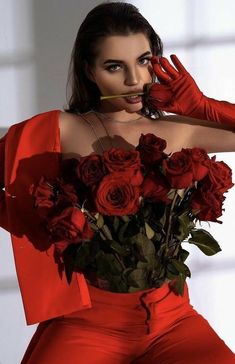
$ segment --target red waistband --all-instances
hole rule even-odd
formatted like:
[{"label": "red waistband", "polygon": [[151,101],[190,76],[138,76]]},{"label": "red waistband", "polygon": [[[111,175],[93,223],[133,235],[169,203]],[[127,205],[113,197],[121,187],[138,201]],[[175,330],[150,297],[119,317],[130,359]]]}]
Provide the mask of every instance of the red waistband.
[{"label": "red waistband", "polygon": [[[101,289],[87,283],[88,288],[90,293],[91,301],[102,302],[106,302],[111,305],[116,304],[123,306],[131,306],[139,303],[140,298],[147,303],[150,302],[158,302],[166,296],[172,291],[172,284],[173,283],[169,282],[164,284],[159,288],[151,288],[130,293],[123,293],[113,292]],[[188,291],[187,289],[187,285],[185,282],[185,290],[184,295],[187,295]]]}]

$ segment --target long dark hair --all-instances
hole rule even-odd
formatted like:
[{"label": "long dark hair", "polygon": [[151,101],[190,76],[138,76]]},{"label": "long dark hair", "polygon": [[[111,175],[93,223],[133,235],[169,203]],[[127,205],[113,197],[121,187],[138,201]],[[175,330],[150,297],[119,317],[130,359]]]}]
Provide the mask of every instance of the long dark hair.
[{"label": "long dark hair", "polygon": [[[94,66],[97,54],[97,44],[103,37],[114,35],[127,35],[131,33],[144,33],[149,40],[152,54],[161,56],[163,52],[163,45],[161,40],[147,20],[143,17],[138,8],[131,4],[123,2],[103,2],[92,9],[87,15],[79,28],[75,42],[72,50],[67,85],[71,87],[71,95],[68,102],[68,107],[65,111],[73,113],[85,113],[92,109],[98,109],[100,102],[100,92],[96,84],[87,77],[85,70],[85,63],[91,66]],[[155,110],[150,110],[148,107],[144,106],[141,111],[144,115],[157,118],[163,113]],[[155,76],[153,76],[153,83],[155,80]]]}]

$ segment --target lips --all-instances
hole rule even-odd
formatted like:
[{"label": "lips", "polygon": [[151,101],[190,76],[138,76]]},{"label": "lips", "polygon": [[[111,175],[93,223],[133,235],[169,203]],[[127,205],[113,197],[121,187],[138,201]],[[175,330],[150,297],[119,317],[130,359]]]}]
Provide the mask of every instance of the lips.
[{"label": "lips", "polygon": [[142,101],[142,97],[140,96],[133,96],[131,97],[125,97],[124,99],[129,103],[133,104],[138,103]]}]

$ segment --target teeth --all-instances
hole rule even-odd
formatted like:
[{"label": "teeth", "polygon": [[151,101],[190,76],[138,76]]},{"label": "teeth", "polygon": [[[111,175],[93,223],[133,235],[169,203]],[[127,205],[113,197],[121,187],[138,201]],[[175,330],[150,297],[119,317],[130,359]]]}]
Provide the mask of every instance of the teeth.
[{"label": "teeth", "polygon": [[138,95],[136,96],[131,96],[128,98],[135,98],[140,97]]}]

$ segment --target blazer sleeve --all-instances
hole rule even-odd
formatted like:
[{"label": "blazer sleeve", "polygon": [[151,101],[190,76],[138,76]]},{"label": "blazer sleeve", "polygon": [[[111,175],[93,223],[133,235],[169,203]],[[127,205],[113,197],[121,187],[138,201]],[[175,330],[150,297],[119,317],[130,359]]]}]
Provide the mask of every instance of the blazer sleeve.
[{"label": "blazer sleeve", "polygon": [[5,189],[4,191],[5,185],[5,179],[4,175],[5,165],[5,144],[7,136],[7,132],[3,137],[0,138],[0,227],[8,231],[9,231],[9,227],[7,213],[6,206],[6,202]]}]

